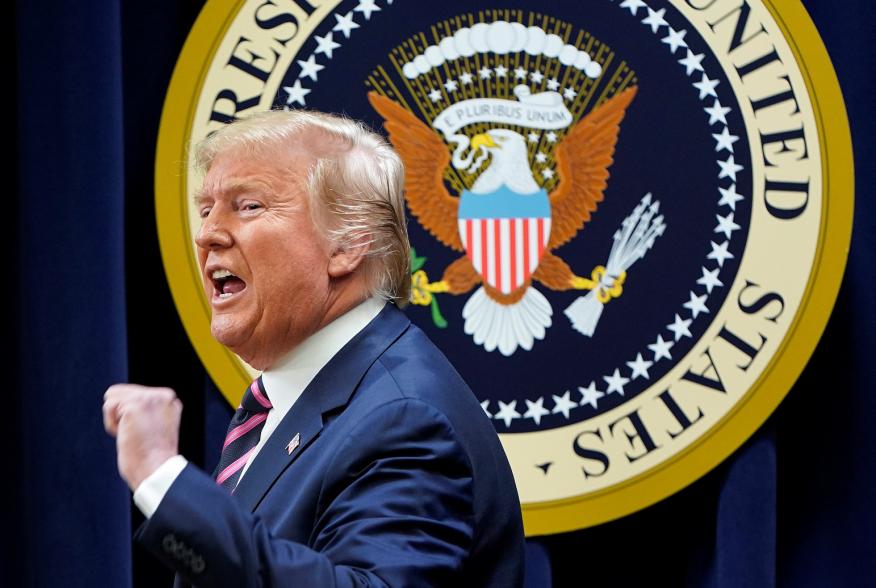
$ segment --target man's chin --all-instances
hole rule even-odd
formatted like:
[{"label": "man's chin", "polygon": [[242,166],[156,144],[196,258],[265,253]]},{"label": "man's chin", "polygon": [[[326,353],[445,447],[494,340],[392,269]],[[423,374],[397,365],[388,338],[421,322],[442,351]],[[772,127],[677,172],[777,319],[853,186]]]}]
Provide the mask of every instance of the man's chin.
[{"label": "man's chin", "polygon": [[214,339],[219,343],[240,356],[239,350],[245,347],[246,342],[250,339],[250,329],[246,329],[236,324],[229,324],[229,322],[221,319],[214,319],[211,323],[211,333]]}]

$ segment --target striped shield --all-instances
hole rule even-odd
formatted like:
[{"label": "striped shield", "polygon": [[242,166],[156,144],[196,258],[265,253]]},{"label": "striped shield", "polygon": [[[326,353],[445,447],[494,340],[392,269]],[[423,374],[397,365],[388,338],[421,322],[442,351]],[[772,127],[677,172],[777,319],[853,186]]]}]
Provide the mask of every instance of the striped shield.
[{"label": "striped shield", "polygon": [[463,192],[459,210],[458,227],[463,246],[475,269],[489,285],[504,294],[509,294],[522,286],[536,269],[545,250],[550,234],[551,220],[547,194],[543,191],[530,195],[513,194],[506,189],[501,193],[485,195]]}]

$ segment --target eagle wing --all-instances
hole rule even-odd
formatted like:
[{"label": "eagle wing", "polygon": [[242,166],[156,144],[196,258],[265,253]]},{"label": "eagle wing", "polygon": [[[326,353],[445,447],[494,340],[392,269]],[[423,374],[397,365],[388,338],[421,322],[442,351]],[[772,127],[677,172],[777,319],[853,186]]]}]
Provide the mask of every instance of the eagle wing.
[{"label": "eagle wing", "polygon": [[371,105],[385,120],[384,126],[392,143],[404,161],[406,172],[406,197],[410,210],[430,233],[447,246],[458,251],[463,250],[457,223],[458,199],[450,195],[444,184],[443,175],[450,161],[449,151],[438,134],[393,100],[372,91],[367,94]]},{"label": "eagle wing", "polygon": [[571,240],[590,218],[591,213],[596,210],[598,202],[602,201],[609,174],[608,169],[612,163],[621,121],[636,92],[636,86],[619,93],[593,110],[573,128],[557,147],[556,156],[559,185],[550,195],[552,212],[551,233],[547,247],[550,251]]}]

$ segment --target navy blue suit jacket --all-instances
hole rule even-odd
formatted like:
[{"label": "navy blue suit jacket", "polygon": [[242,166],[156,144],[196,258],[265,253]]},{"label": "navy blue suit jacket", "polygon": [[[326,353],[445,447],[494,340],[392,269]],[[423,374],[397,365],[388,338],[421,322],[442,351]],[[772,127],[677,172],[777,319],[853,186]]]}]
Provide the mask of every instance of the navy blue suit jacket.
[{"label": "navy blue suit jacket", "polygon": [[[228,494],[207,474],[189,464],[169,489],[156,512],[139,530],[136,537],[186,581],[199,586],[257,587],[439,586],[516,587],[523,583],[524,542],[519,502],[509,465],[494,429],[468,387],[438,349],[398,310],[389,303],[367,327],[352,339],[316,376],[254,459],[233,495]],[[301,442],[290,456],[285,448],[297,434]]]}]

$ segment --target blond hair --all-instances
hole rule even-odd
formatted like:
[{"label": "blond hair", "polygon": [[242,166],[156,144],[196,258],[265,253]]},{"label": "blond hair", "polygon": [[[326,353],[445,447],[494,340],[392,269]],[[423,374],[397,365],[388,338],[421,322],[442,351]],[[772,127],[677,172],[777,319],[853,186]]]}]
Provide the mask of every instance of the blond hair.
[{"label": "blond hair", "polygon": [[237,148],[247,148],[253,152],[291,145],[309,131],[315,131],[323,139],[328,139],[329,148],[313,152],[315,160],[303,181],[310,200],[310,211],[315,226],[331,243],[340,248],[368,246],[363,266],[370,295],[394,301],[401,307],[409,301],[411,287],[410,248],[407,234],[403,195],[404,171],[402,160],[384,139],[360,123],[341,116],[302,110],[286,111],[275,110],[259,113],[224,126],[196,145],[194,152],[194,164],[206,173],[218,153]]}]

